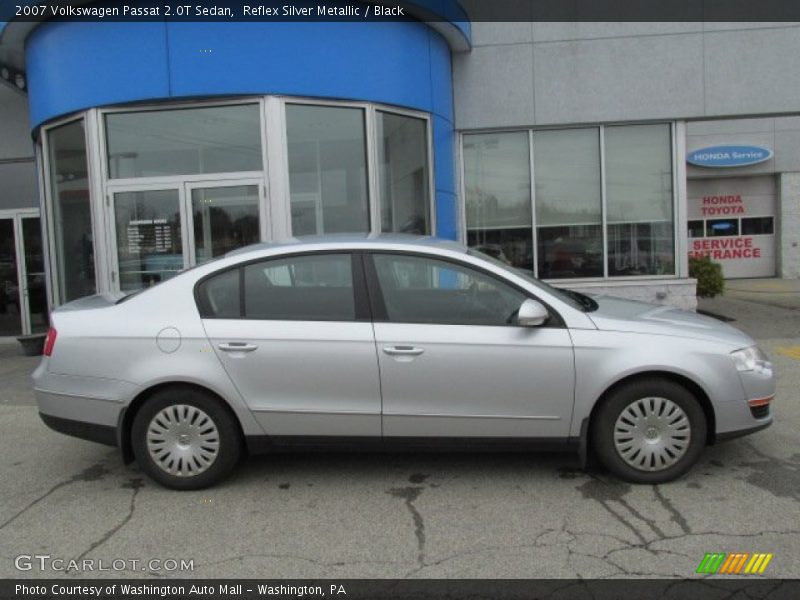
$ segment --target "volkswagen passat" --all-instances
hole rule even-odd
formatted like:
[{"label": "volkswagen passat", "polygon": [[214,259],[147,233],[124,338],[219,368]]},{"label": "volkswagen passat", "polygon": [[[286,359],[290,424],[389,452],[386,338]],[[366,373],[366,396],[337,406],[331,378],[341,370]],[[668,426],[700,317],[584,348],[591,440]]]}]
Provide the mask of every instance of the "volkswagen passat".
[{"label": "volkswagen passat", "polygon": [[233,469],[241,455],[307,445],[389,448],[518,448],[572,446],[582,457],[593,456],[619,477],[632,482],[664,483],[686,473],[707,444],[768,427],[775,384],[771,363],[749,336],[717,320],[673,308],[555,289],[486,255],[451,242],[399,236],[304,239],[249,247],[190,270],[152,288],[128,295],[97,295],[63,305],[54,312],[42,362],[33,375],[40,415],[56,431],[120,447],[123,455],[165,486],[190,490],[214,484]]}]

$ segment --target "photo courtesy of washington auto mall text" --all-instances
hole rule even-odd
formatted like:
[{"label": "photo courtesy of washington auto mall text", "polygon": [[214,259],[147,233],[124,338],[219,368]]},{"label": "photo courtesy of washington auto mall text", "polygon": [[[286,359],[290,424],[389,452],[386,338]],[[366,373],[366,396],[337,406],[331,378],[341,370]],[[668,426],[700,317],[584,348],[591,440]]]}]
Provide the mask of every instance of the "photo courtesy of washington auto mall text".
[{"label": "photo courtesy of washington auto mall text", "polygon": [[792,0],[0,0],[0,600],[298,600],[800,600],[800,1]]}]

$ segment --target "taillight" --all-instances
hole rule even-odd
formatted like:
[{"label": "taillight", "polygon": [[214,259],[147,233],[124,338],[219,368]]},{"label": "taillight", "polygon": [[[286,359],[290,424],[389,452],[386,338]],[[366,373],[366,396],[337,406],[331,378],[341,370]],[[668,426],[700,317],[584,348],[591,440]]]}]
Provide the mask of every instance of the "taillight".
[{"label": "taillight", "polygon": [[44,356],[51,356],[56,341],[57,333],[56,328],[50,327],[47,334],[44,345],[43,352]]}]

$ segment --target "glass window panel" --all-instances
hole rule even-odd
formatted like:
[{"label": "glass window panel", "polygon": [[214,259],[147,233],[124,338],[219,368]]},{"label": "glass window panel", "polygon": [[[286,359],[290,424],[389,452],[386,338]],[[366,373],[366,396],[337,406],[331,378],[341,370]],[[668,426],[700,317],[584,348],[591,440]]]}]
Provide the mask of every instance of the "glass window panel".
[{"label": "glass window panel", "polygon": [[321,254],[300,256],[266,261],[244,266],[245,316],[251,319],[329,321],[351,321],[355,319],[355,307],[351,256],[347,254]]},{"label": "glass window panel", "polygon": [[373,257],[388,317],[391,321],[413,323],[450,324],[504,326],[511,324],[516,313],[525,298],[523,294],[492,277],[475,270],[444,261],[413,256],[376,254]]},{"label": "glass window panel", "polygon": [[377,137],[382,219],[382,231],[421,234],[430,234],[429,211],[429,169],[427,128],[425,120],[386,112],[377,111]]},{"label": "glass window panel", "polygon": [[688,222],[688,234],[690,238],[699,238],[704,237],[704,231],[705,225],[703,220],[693,220]]},{"label": "glass window panel", "polygon": [[715,237],[734,236],[739,235],[739,223],[738,219],[710,219],[706,221],[706,233],[707,237]]},{"label": "glass window panel", "polygon": [[194,188],[191,192],[196,263],[201,264],[237,248],[259,242],[259,203],[258,185],[241,186]]},{"label": "glass window panel", "polygon": [[40,219],[36,217],[26,217],[21,220],[24,249],[24,254],[31,328],[32,333],[36,333],[46,331],[49,323],[47,298]]},{"label": "glass window panel", "polygon": [[473,134],[464,136],[463,154],[466,197],[466,216],[468,244],[518,268],[533,270],[530,157],[527,131],[489,134]]},{"label": "glass window panel", "polygon": [[605,128],[607,209],[608,217],[608,272],[610,276],[675,274],[674,247],[671,133],[669,124],[618,126]]},{"label": "glass window panel", "polygon": [[172,277],[184,268],[180,219],[179,194],[177,190],[151,190],[115,193],[114,199],[120,290],[129,291],[151,286]]},{"label": "glass window panel", "polygon": [[287,104],[286,119],[291,206],[292,232],[294,236],[345,232],[369,232],[369,220],[365,122],[363,109]]},{"label": "glass window panel", "polygon": [[0,223],[0,336],[21,335],[21,314],[19,294],[19,282],[17,268],[17,258],[14,229],[14,220],[10,218],[1,218]]},{"label": "glass window panel", "polygon": [[601,168],[598,128],[534,131],[534,166],[537,239],[538,277],[545,278],[601,277],[603,273]]},{"label": "glass window panel", "polygon": [[57,264],[57,278],[61,301],[65,302],[96,293],[93,236],[88,177],[87,158],[83,119],[50,130],[47,134],[49,154],[47,158],[52,200],[54,239],[54,254]]},{"label": "glass window panel", "polygon": [[753,217],[749,218],[741,218],[741,231],[742,235],[765,235],[774,233],[774,221],[773,217]]},{"label": "glass window panel", "polygon": [[262,159],[259,108],[257,104],[108,114],[105,118],[108,155],[108,170],[111,178],[128,178],[262,170]]},{"label": "glass window panel", "polygon": [[199,311],[204,318],[241,318],[240,291],[240,268],[225,271],[206,280],[198,286],[197,298]]}]

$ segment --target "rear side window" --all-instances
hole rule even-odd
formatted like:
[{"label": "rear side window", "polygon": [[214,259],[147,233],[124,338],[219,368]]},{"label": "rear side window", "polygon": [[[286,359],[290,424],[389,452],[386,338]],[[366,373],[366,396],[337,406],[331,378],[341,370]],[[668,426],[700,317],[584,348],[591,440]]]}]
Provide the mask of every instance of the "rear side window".
[{"label": "rear side window", "polygon": [[240,269],[232,269],[211,277],[202,282],[197,288],[197,298],[198,306],[201,316],[205,318],[240,318],[241,314],[240,289]]},{"label": "rear side window", "polygon": [[288,320],[353,321],[356,317],[351,255],[347,254],[322,254],[298,256],[249,264],[244,267],[244,316],[249,319]]}]

